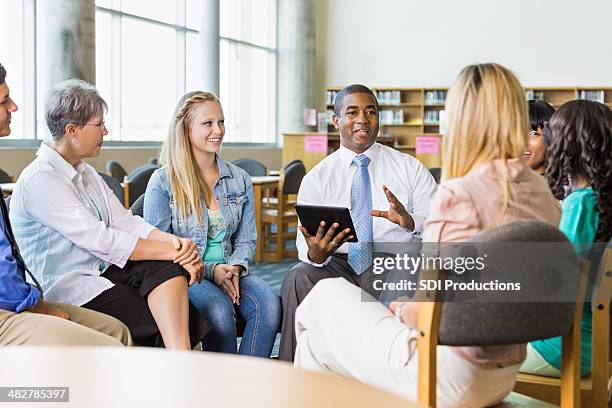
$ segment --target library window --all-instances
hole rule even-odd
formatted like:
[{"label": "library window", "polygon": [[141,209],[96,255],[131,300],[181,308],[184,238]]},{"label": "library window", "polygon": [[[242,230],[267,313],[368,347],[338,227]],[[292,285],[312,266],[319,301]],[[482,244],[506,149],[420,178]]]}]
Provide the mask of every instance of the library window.
[{"label": "library window", "polygon": [[[96,81],[102,95],[108,102],[109,140],[134,142],[163,141],[176,101],[186,92],[201,88],[201,70],[199,28],[200,0],[179,0],[151,3],[138,0],[121,0],[119,9],[111,7],[108,0],[97,0],[96,25]],[[226,118],[226,142],[251,143],[276,143],[276,0],[265,0],[265,5],[233,0],[220,2],[220,96]],[[150,52],[151,49],[165,50],[163,55]]]},{"label": "library window", "polygon": [[[123,0],[119,2],[96,0],[96,83],[101,94],[110,106],[106,121],[109,131],[108,140],[131,142],[161,142],[165,137],[175,104],[186,90],[186,66],[189,60],[199,60],[197,47],[187,48],[188,35],[197,37],[197,31],[188,29],[185,23],[185,0],[170,0],[162,2],[144,2],[140,0]],[[164,50],[157,53],[151,50]]]},{"label": "library window", "polygon": [[5,68],[7,72],[6,82],[9,87],[11,97],[19,107],[19,111],[13,114],[11,125],[12,132],[6,139],[20,140],[34,137],[31,124],[35,120],[31,109],[25,109],[31,103],[30,96],[34,91],[34,83],[28,75],[29,72],[33,72],[33,67],[25,64],[30,58],[28,50],[32,49],[25,32],[24,27],[28,27],[27,20],[33,21],[33,17],[28,14],[32,8],[33,0],[3,0],[2,7],[3,20],[0,26],[0,38],[12,39],[3,42],[0,62]]},{"label": "library window", "polygon": [[276,37],[276,0],[265,0],[257,2],[247,2],[239,0],[227,0],[220,3],[220,32],[221,36],[220,53],[220,96],[226,118],[226,140],[241,143],[274,143],[276,139],[276,66],[277,60]]},{"label": "library window", "polygon": [[[106,119],[109,130],[108,141],[121,142],[161,142],[165,136],[175,104],[184,93],[201,88],[201,71],[205,68],[200,58],[201,51],[199,29],[202,23],[200,0],[167,0],[160,2],[137,0],[95,0],[96,85],[109,107]],[[277,0],[263,0],[256,3],[237,0],[222,0],[220,4],[220,72],[219,95],[225,111],[227,127],[226,142],[251,143],[276,143],[276,66],[277,62],[276,33]],[[37,0],[2,0],[2,12],[6,17],[0,28],[0,36],[12,39],[3,46],[1,62],[7,70],[11,95],[19,106],[19,112],[13,116],[11,139],[20,141],[11,143],[33,144],[49,135],[43,119],[45,91],[40,88],[42,69],[36,62],[41,52],[43,30],[37,29]]]}]

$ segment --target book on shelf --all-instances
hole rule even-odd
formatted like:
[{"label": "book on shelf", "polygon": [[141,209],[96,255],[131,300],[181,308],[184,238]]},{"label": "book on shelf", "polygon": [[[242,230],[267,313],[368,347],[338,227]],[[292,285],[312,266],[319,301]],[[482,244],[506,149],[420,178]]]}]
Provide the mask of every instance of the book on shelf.
[{"label": "book on shelf", "polygon": [[533,90],[529,89],[531,90],[526,90],[526,99],[529,100],[544,100],[544,92],[542,91],[537,91]]},{"label": "book on shelf", "polygon": [[437,91],[425,91],[425,105],[444,105],[447,94],[447,91],[439,90],[435,90]]},{"label": "book on shelf", "polygon": [[376,91],[376,98],[380,106],[381,105],[401,105],[401,91]]},{"label": "book on shelf", "polygon": [[424,114],[424,124],[427,126],[434,126],[439,125],[440,121],[440,111],[438,110],[433,110],[429,111],[425,111]]},{"label": "book on shelf", "polygon": [[327,90],[326,93],[326,104],[329,105],[333,105],[335,102],[336,97],[339,92],[340,91],[332,90]]},{"label": "book on shelf", "polygon": [[400,109],[401,110],[394,110],[384,109],[379,112],[380,124],[385,125],[395,125],[404,123],[404,111]]},{"label": "book on shelf", "polygon": [[580,90],[578,93],[578,99],[582,99],[586,100],[595,101],[600,103],[604,103],[604,91],[602,90]]}]

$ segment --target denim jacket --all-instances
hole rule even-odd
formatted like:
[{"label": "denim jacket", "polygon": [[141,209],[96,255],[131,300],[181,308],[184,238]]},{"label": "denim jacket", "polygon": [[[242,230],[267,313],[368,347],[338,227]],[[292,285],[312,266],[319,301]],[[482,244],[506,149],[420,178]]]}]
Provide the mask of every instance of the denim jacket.
[{"label": "denim jacket", "polygon": [[[242,169],[232,164],[225,163],[217,154],[216,159],[220,175],[214,187],[214,194],[226,223],[226,228],[223,240],[223,252],[226,263],[232,265],[240,265],[244,267],[243,276],[247,274],[249,265],[252,261],[256,248],[256,230],[254,208],[254,196],[252,184],[249,175]],[[172,233],[178,236],[190,238],[195,242],[200,253],[204,254],[206,249],[208,233],[208,214],[204,199],[202,199],[202,222],[199,226],[192,212],[186,218],[181,215],[174,203],[167,174],[167,168],[163,167],[155,171],[150,179],[146,191],[144,205],[144,216],[145,220],[160,230]],[[213,280],[213,272],[216,262],[205,262],[205,275],[207,279]]]}]

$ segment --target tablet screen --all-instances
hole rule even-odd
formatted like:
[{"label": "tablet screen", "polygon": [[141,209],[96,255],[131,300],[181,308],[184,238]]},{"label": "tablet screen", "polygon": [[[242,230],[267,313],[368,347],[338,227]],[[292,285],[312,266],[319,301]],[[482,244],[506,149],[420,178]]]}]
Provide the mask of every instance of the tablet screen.
[{"label": "tablet screen", "polygon": [[349,235],[354,235],[353,239],[348,240],[347,242],[358,242],[357,236],[351,217],[349,209],[345,207],[340,207],[298,204],[295,206],[301,225],[312,235],[316,235],[318,229],[321,221],[326,221],[325,232],[326,233],[333,223],[337,223],[341,226],[336,231],[338,232],[346,228],[351,229]]}]

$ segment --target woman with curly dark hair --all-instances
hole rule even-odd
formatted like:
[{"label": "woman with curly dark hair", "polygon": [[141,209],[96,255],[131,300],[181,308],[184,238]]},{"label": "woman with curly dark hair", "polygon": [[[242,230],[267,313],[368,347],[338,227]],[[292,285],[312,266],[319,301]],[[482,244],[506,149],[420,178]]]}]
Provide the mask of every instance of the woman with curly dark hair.
[{"label": "woman with curly dark hair", "polygon": [[[612,111],[605,105],[597,102],[585,100],[576,100],[564,104],[550,119],[550,146],[547,153],[548,161],[546,175],[553,193],[557,199],[563,200],[560,228],[572,242],[581,256],[588,256],[593,242],[608,242],[612,235]],[[561,338],[554,338],[530,343],[527,359],[521,371],[559,377],[561,364]],[[589,301],[584,306],[581,343],[581,371],[583,376],[591,372],[591,356],[592,312]]]}]

